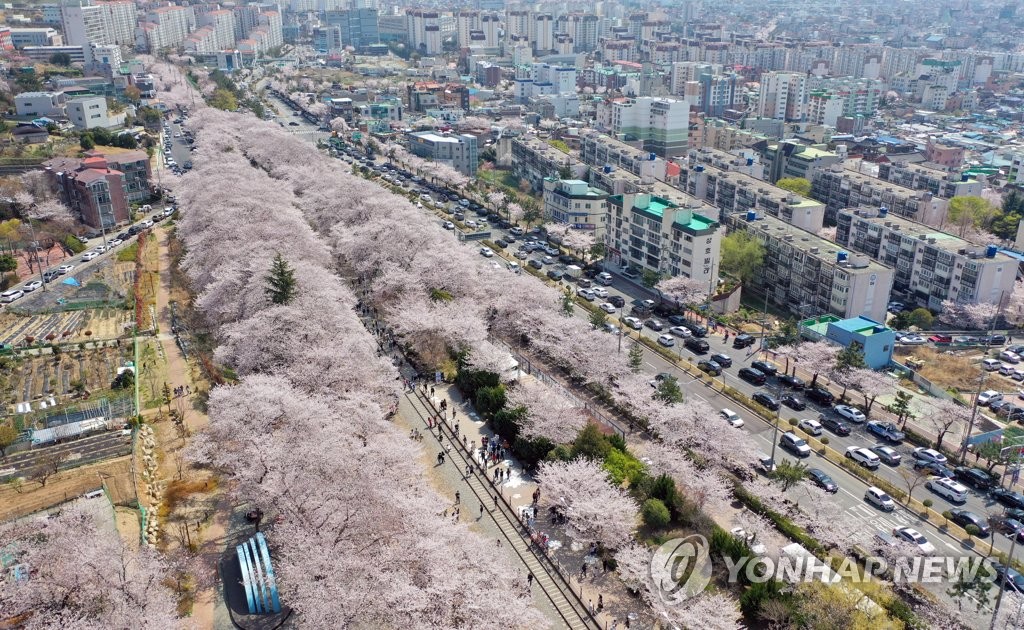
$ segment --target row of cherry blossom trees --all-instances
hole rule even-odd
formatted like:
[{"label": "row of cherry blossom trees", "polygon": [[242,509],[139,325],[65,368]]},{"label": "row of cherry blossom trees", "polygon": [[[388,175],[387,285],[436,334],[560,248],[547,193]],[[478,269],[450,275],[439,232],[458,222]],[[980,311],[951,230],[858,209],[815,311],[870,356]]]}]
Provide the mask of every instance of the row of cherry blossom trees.
[{"label": "row of cherry blossom trees", "polygon": [[[390,363],[377,355],[376,343],[355,315],[357,297],[334,272],[336,253],[311,230],[301,210],[311,203],[323,203],[323,212],[338,212],[369,191],[322,185],[316,156],[292,154],[285,135],[270,128],[258,143],[251,143],[252,119],[207,109],[192,119],[198,135],[194,169],[183,180],[178,200],[183,213],[177,231],[188,249],[182,265],[193,281],[197,304],[218,336],[217,360],[234,368],[242,382],[213,390],[209,402],[211,427],[195,447],[194,459],[227,475],[236,499],[263,510],[273,522],[271,540],[284,601],[299,613],[302,625],[314,627],[362,626],[471,628],[544,627],[545,619],[508,584],[526,574],[493,551],[493,544],[442,515],[451,504],[424,482],[419,463],[422,451],[386,419],[398,399],[397,375]],[[433,329],[446,339],[460,337],[451,324],[467,320],[442,302],[435,309],[403,291],[389,306],[430,320],[406,331],[413,336]],[[274,254],[282,253],[299,281],[296,297],[286,304],[272,304],[265,293],[264,279]],[[286,185],[275,170],[265,171],[256,151],[305,161],[276,167],[294,173],[303,186]],[[389,264],[393,285],[405,289],[403,265],[396,261]],[[379,193],[367,211],[392,214]],[[382,232],[365,235],[386,244],[394,237]],[[410,241],[404,249],[408,256],[416,256],[418,243]],[[479,324],[470,336],[483,337]]]}]

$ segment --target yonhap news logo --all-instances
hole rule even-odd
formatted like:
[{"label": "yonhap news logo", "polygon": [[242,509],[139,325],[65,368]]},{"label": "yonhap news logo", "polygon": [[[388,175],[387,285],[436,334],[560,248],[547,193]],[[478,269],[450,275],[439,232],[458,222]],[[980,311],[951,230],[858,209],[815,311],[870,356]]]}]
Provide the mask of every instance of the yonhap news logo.
[{"label": "yonhap news logo", "polygon": [[712,566],[707,539],[699,534],[670,540],[658,547],[652,557],[650,565],[650,573],[653,585],[659,596],[666,604],[678,604],[703,592],[710,581],[712,573]]}]

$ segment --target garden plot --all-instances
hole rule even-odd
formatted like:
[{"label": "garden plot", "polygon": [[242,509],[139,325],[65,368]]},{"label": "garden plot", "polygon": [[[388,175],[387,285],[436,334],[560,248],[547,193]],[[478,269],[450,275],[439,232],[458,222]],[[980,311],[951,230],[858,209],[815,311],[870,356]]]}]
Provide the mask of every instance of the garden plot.
[{"label": "garden plot", "polygon": [[78,343],[94,340],[118,338],[130,332],[133,316],[131,311],[114,307],[31,315],[19,315],[8,312],[0,316],[0,341],[4,346],[47,345],[54,343]]},{"label": "garden plot", "polygon": [[0,383],[4,396],[4,403],[11,405],[55,398],[58,402],[73,397],[82,397],[87,393],[92,396],[108,390],[117,374],[118,367],[131,358],[131,344],[125,343],[122,347],[114,346],[84,349],[66,349],[57,354],[34,356],[8,357],[0,368]]}]

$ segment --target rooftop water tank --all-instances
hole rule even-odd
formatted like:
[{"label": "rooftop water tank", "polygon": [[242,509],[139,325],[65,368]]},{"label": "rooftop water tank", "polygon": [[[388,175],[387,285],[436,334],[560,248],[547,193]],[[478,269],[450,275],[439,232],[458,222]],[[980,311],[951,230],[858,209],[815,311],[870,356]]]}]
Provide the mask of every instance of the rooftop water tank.
[{"label": "rooftop water tank", "polygon": [[837,262],[841,263],[846,261],[848,257],[848,253],[844,251],[841,251],[837,252]]},{"label": "rooftop water tank", "polygon": [[986,249],[986,256],[989,258],[994,258],[998,251],[998,246],[989,244]]},{"label": "rooftop water tank", "polygon": [[746,219],[748,222],[752,222],[756,220],[756,212],[752,210],[748,210],[746,214]]}]

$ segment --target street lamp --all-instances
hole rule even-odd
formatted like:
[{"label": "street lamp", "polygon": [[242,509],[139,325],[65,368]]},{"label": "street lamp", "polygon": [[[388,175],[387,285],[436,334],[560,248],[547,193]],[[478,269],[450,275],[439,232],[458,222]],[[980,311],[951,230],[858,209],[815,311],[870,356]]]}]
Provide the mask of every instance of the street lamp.
[{"label": "street lamp", "polygon": [[[969,444],[969,440],[975,424],[979,406],[977,402],[977,396],[982,393],[988,375],[988,371],[982,369],[979,379],[978,391],[972,409],[971,418],[958,455],[959,460],[963,463]],[[993,335],[996,322],[999,316],[999,307],[997,306],[996,312],[991,319],[988,334],[988,339],[985,340],[986,344],[986,355],[991,345],[988,341]],[[1001,292],[997,305],[1002,305],[1003,292]]]},{"label": "street lamp", "polygon": [[770,458],[770,463],[769,474],[777,467],[774,459],[778,442],[777,438],[781,416],[781,398],[782,384],[778,382],[775,387],[776,394],[779,407],[775,412],[774,427],[772,441],[772,448]]}]

